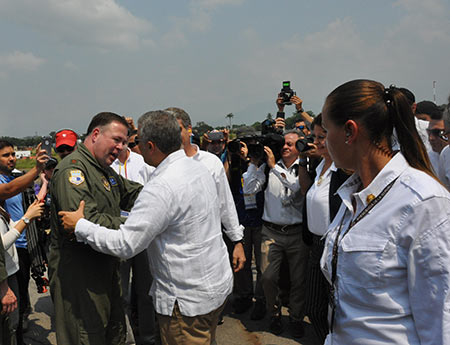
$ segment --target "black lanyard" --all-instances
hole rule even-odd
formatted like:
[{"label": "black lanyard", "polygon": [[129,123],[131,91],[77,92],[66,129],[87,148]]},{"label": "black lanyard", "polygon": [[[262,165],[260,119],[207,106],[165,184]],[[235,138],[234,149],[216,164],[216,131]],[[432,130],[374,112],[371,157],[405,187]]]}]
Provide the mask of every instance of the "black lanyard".
[{"label": "black lanyard", "polygon": [[397,177],[384,188],[381,193],[368,204],[360,213],[355,219],[350,222],[349,226],[342,236],[341,240],[339,242],[339,237],[341,233],[344,220],[347,212],[347,208],[346,208],[343,216],[340,223],[335,240],[333,247],[331,264],[332,266],[331,284],[330,295],[330,302],[332,309],[330,328],[331,333],[332,332],[334,323],[336,306],[335,295],[335,289],[336,291],[335,282],[337,277],[337,273],[338,253],[339,244],[353,227],[369,213],[382,199],[388,192],[392,187],[398,177]]}]

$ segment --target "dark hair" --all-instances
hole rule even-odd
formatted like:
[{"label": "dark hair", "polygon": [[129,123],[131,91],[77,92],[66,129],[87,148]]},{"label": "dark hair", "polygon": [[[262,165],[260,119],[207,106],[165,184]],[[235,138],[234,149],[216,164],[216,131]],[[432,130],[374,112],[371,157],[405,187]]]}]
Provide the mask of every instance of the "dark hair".
[{"label": "dark hair", "polygon": [[184,128],[187,129],[188,129],[189,126],[191,126],[191,120],[187,112],[180,108],[174,107],[170,107],[166,109],[165,110],[165,111],[170,113],[175,116],[177,120],[181,120],[182,123]]},{"label": "dark hair", "polygon": [[316,116],[315,116],[311,124],[311,129],[314,129],[314,126],[319,126],[323,128],[322,125],[322,113],[320,113]]},{"label": "dark hair", "polygon": [[424,172],[437,179],[432,170],[426,149],[417,131],[411,108],[403,92],[393,86],[387,89],[379,82],[368,80],[353,80],[340,86],[330,93],[326,100],[326,110],[334,124],[343,125],[350,119],[358,121],[366,130],[371,141],[379,148],[383,138],[387,141],[391,150],[393,130],[395,128],[401,151],[411,166]]},{"label": "dark hair", "polygon": [[431,119],[436,120],[442,120],[442,112],[436,104],[430,101],[422,101],[418,103],[417,102],[416,113],[417,114],[425,114],[429,115]]},{"label": "dark hair", "polygon": [[91,134],[94,129],[99,127],[103,127],[108,125],[113,122],[117,122],[124,125],[128,130],[129,126],[127,122],[123,117],[111,112],[101,112],[94,116],[89,125],[87,131],[86,135],[87,135]]},{"label": "dark hair", "polygon": [[10,147],[14,148],[14,146],[9,141],[5,140],[0,140],[0,150],[6,147]]},{"label": "dark hair", "polygon": [[138,119],[140,140],[147,142],[150,141],[154,143],[162,153],[169,154],[178,150],[181,148],[181,129],[179,124],[174,115],[166,111],[160,110],[147,112]]},{"label": "dark hair", "polygon": [[412,106],[415,102],[415,96],[409,89],[405,88],[399,88],[398,90],[405,96],[408,101],[409,105]]}]

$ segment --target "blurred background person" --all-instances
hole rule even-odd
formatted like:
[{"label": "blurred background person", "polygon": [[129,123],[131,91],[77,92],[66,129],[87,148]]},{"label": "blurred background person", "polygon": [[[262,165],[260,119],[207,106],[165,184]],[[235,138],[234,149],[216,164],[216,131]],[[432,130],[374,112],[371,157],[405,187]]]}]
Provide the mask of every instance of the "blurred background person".
[{"label": "blurred background person", "polygon": [[[440,154],[439,161],[439,177],[448,190],[450,190],[450,145],[446,145],[442,150]],[[450,95],[449,98],[449,102],[445,109],[443,113],[444,127],[444,131],[441,136],[442,139],[447,141],[448,144],[448,140],[450,133]]]},{"label": "blurred background person", "polygon": [[[24,215],[19,221],[15,222],[12,221],[10,216],[3,207],[0,206],[0,233],[5,251],[5,259],[6,269],[8,276],[8,285],[14,293],[17,298],[19,295],[19,288],[16,274],[19,270],[19,260],[16,248],[14,244],[31,220],[41,216],[43,209],[43,204],[36,200],[27,210]],[[23,343],[23,339],[17,339],[16,331],[19,325],[19,309],[15,309],[9,316],[9,333],[12,339],[11,342],[1,344],[12,344]],[[0,200],[0,204],[4,204],[4,200]]]},{"label": "blurred background person", "polygon": [[448,144],[447,138],[444,134],[445,132],[443,116],[442,112],[434,103],[430,102],[425,103],[426,107],[423,106],[424,101],[417,104],[417,109],[421,111],[421,114],[425,114],[429,119],[427,131],[429,144],[431,145],[431,149],[428,153],[433,170],[437,176],[439,173],[439,156],[442,151]]},{"label": "blurred background person", "polygon": [[74,130],[68,129],[62,129],[55,133],[55,150],[61,159],[65,157],[74,151],[77,145],[78,136]]},{"label": "blurred background person", "polygon": [[321,157],[321,161],[316,168],[313,179],[303,171],[299,171],[299,179],[302,191],[307,191],[304,206],[304,217],[303,238],[305,242],[311,246],[308,267],[306,312],[321,343],[323,343],[329,330],[328,323],[329,284],[321,271],[320,262],[324,247],[324,241],[323,237],[327,230],[330,223],[336,215],[341,203],[340,197],[335,193],[340,186],[349,176],[342,170],[336,168],[328,152],[326,144],[326,137],[327,133],[322,126],[322,115],[318,114],[314,119],[311,125],[314,142],[304,154],[310,157]]}]

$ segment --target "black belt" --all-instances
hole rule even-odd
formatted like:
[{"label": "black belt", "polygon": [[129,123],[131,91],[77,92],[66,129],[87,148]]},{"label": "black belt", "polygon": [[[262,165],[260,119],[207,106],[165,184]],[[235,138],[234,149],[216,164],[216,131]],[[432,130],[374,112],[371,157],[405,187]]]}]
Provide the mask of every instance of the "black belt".
[{"label": "black belt", "polygon": [[263,224],[267,227],[274,230],[281,232],[286,232],[290,230],[297,229],[302,227],[302,223],[293,224],[289,225],[282,225],[271,223],[272,222],[263,221]]}]

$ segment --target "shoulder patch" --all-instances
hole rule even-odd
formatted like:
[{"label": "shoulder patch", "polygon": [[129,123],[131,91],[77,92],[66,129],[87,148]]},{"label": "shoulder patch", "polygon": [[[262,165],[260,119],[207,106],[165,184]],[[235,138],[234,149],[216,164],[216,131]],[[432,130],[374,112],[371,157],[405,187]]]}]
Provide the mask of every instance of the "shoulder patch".
[{"label": "shoulder patch", "polygon": [[70,170],[69,179],[69,181],[71,184],[78,185],[82,184],[85,180],[85,178],[81,170]]},{"label": "shoulder patch", "polygon": [[116,177],[111,176],[109,177],[109,181],[111,185],[112,187],[113,185],[113,187],[118,185],[118,183],[116,179],[114,178]]},{"label": "shoulder patch", "polygon": [[108,192],[109,190],[110,192],[111,188],[110,184],[106,178],[107,177],[102,176],[102,181],[103,185]]}]

